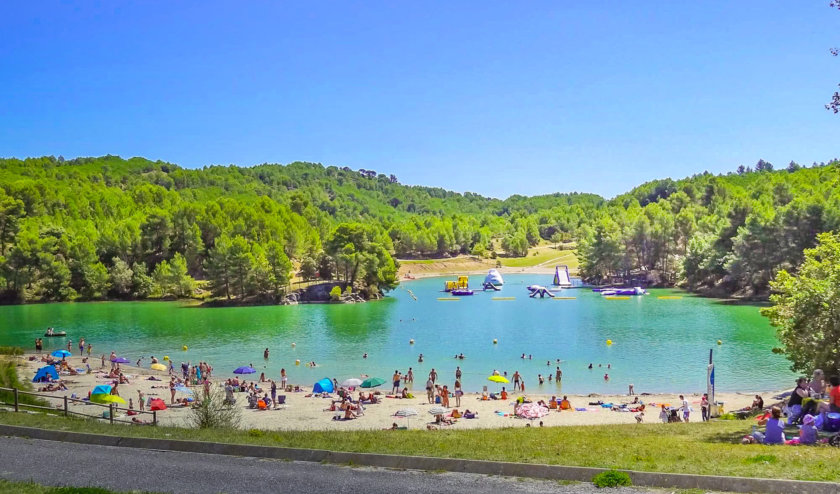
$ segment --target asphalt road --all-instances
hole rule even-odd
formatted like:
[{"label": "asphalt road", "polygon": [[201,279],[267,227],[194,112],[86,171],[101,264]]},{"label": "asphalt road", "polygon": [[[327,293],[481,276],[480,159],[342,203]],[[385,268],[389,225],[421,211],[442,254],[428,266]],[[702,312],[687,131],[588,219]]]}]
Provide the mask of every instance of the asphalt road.
[{"label": "asphalt road", "polygon": [[[142,491],[183,493],[292,492],[319,493],[349,492],[371,494],[416,493],[569,493],[604,492],[587,483],[566,484],[559,482],[530,480],[455,473],[436,473],[368,468],[355,468],[307,462],[297,462],[191,453],[181,453],[118,447],[85,445],[19,438],[0,437],[0,479],[30,481],[45,485],[86,487],[95,486],[120,491]],[[640,493],[639,489],[615,489],[610,494]]]}]

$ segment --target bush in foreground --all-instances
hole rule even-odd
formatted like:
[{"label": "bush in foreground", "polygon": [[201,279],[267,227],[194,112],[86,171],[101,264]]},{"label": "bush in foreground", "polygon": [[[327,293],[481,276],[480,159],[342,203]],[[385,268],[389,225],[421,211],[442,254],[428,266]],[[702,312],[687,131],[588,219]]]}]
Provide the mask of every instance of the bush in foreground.
[{"label": "bush in foreground", "polygon": [[218,388],[211,388],[208,393],[201,389],[195,393],[195,402],[190,411],[189,420],[190,425],[197,428],[204,429],[214,428],[219,429],[233,429],[238,428],[241,418],[241,410],[234,404],[225,403],[225,393]]},{"label": "bush in foreground", "polygon": [[599,488],[611,487],[628,486],[632,486],[632,481],[630,477],[627,473],[621,472],[614,470],[607,470],[609,471],[601,472],[593,477],[592,481],[595,486]]}]

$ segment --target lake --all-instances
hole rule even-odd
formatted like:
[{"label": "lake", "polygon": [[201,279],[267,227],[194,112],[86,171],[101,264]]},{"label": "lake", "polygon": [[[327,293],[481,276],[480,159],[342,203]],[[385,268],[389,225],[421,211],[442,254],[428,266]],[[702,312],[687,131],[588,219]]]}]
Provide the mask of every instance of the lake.
[{"label": "lake", "polygon": [[[456,365],[462,366],[465,391],[480,391],[493,369],[524,374],[529,392],[559,393],[626,392],[628,383],[634,383],[636,392],[704,392],[709,349],[714,349],[717,385],[719,391],[772,390],[791,387],[793,375],[785,358],[770,351],[777,343],[774,330],[754,305],[735,305],[674,290],[652,290],[649,296],[610,301],[587,289],[568,289],[559,295],[573,300],[529,299],[526,284],[550,284],[551,275],[506,275],[503,292],[483,292],[455,301],[440,301],[444,278],[430,278],[403,283],[384,300],[365,304],[203,308],[172,302],[117,302],[44,304],[0,307],[0,345],[18,345],[33,351],[33,342],[48,326],[67,331],[75,346],[80,336],[93,344],[94,355],[114,351],[134,361],[140,356],[169,356],[176,362],[206,360],[214,366],[216,375],[228,375],[235,367],[250,364],[276,379],[282,366],[289,372],[291,383],[310,384],[323,377],[349,378],[363,373],[389,380],[394,370],[415,369],[415,388],[422,388],[430,368],[436,368],[444,382],[453,382]],[[562,359],[562,387],[553,382],[538,386],[537,375],[554,372],[556,359]],[[66,346],[65,338],[44,338],[46,349]],[[470,286],[479,286],[484,276],[473,276]],[[268,361],[262,358],[266,346],[272,351]],[[303,364],[314,360],[319,366],[311,369]],[[455,353],[465,353],[465,360],[454,360]],[[523,353],[533,355],[531,361],[519,358]],[[515,297],[515,300],[493,300],[493,297]],[[420,352],[426,357],[424,363],[417,363]],[[663,296],[682,297],[677,299],[659,299]]]}]

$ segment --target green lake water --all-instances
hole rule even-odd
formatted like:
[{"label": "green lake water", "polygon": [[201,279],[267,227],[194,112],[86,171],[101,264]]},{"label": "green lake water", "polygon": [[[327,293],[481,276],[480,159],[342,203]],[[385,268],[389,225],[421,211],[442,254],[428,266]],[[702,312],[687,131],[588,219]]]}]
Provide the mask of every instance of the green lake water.
[{"label": "green lake water", "polygon": [[[587,289],[569,289],[560,293],[575,300],[529,299],[525,286],[531,283],[550,284],[551,275],[508,275],[502,292],[480,292],[456,301],[440,301],[443,277],[405,282],[383,301],[350,305],[309,305],[227,308],[201,308],[166,302],[124,302],[43,304],[0,307],[0,345],[18,345],[34,350],[34,341],[49,326],[67,332],[75,347],[80,336],[93,344],[94,355],[115,351],[133,362],[140,356],[170,357],[175,361],[210,361],[217,375],[229,375],[236,366],[251,364],[277,379],[282,366],[289,372],[290,382],[308,385],[323,377],[347,378],[364,374],[389,379],[396,368],[404,373],[411,366],[415,373],[415,388],[422,387],[430,368],[435,367],[445,382],[453,381],[455,366],[462,366],[465,391],[479,391],[493,369],[524,374],[529,391],[551,393],[625,392],[632,382],[637,392],[704,392],[709,348],[714,348],[718,391],[770,390],[790,387],[792,375],[786,360],[770,351],[777,343],[773,329],[755,306],[729,304],[672,290],[653,290],[650,296],[610,301]],[[563,383],[538,385],[537,375],[555,371],[555,359],[562,359]],[[47,350],[62,347],[68,342],[63,338],[44,339]],[[471,277],[471,286],[479,286],[484,276]],[[665,295],[683,296],[672,301],[658,298]],[[511,301],[497,301],[492,297],[516,297]],[[319,366],[310,369],[303,364],[314,360]],[[263,360],[264,348],[270,348],[270,359]],[[465,353],[465,360],[454,360],[455,353]],[[521,360],[522,353],[533,355],[532,359]],[[424,363],[418,363],[418,354],[424,354]]]}]

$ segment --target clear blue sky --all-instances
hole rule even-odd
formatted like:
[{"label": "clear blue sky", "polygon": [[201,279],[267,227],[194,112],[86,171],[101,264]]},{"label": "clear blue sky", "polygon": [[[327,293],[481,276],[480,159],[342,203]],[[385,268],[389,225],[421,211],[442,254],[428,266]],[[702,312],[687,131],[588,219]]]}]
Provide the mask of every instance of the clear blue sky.
[{"label": "clear blue sky", "polygon": [[577,190],[612,196],[653,178],[679,178],[702,171],[723,172],[764,159],[783,167],[792,159],[804,164],[840,156],[840,118],[822,108],[840,82],[840,59],[829,55],[829,47],[840,45],[840,11],[828,7],[828,1],[610,2],[341,2],[91,1],[72,2],[7,2],[0,17],[0,156],[142,156],[194,167],[212,164],[246,165],[303,160],[397,174],[402,183],[430,185],[500,197]]}]

